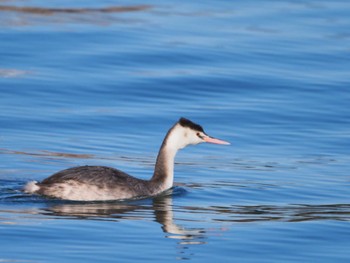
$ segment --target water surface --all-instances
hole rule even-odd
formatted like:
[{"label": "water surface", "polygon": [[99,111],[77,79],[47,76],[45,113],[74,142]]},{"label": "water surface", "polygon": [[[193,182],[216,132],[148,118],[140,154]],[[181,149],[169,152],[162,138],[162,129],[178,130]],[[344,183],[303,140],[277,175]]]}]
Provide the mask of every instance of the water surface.
[{"label": "water surface", "polygon": [[[190,260],[196,262],[315,262],[349,262],[350,178],[350,107],[350,59],[350,4],[346,1],[227,1],[192,3],[149,1],[138,2],[88,1],[0,1],[0,262],[108,262],[145,260],[155,262]],[[145,180],[152,175],[155,158],[165,133],[182,115],[202,125],[208,134],[232,142],[231,146],[200,145],[181,150],[176,158],[175,177],[176,186],[159,197],[134,201],[97,203],[69,202],[22,194],[21,189],[27,181],[43,179],[59,170],[78,165],[103,165],[115,167]]]}]

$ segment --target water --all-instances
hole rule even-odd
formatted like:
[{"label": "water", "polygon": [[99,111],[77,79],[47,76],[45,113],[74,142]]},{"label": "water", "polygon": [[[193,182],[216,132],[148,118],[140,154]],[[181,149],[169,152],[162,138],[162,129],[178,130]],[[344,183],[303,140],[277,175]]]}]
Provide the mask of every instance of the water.
[{"label": "water", "polygon": [[[346,1],[225,1],[177,2],[149,1],[137,2],[113,1],[14,1],[1,1],[0,15],[0,262],[132,262],[136,261],[171,262],[186,260],[203,262],[350,262],[350,231],[350,168],[350,59],[350,4]],[[43,179],[59,170],[78,165],[104,165],[116,167],[145,180],[151,176],[158,149],[167,130],[181,115],[203,125],[208,134],[232,142],[231,146],[201,145],[184,149],[177,155],[175,173],[176,187],[157,198],[126,202],[84,203],[53,200],[23,194],[20,190],[27,181]]]}]

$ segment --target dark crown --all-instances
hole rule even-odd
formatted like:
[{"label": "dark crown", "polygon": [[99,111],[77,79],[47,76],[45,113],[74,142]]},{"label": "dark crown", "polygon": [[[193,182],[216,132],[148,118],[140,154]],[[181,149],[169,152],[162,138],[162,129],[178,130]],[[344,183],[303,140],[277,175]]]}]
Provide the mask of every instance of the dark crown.
[{"label": "dark crown", "polygon": [[200,132],[204,132],[203,127],[199,125],[187,119],[182,117],[183,118],[180,118],[178,123],[182,126],[184,127],[188,127],[189,128]]}]

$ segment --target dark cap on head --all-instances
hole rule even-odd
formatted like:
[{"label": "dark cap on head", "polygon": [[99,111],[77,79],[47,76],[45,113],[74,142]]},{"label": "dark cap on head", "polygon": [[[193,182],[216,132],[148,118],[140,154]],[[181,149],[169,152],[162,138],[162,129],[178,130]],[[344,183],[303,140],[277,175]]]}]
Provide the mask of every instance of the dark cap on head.
[{"label": "dark cap on head", "polygon": [[191,128],[189,129],[195,130],[200,132],[204,132],[203,127],[199,125],[185,118],[181,117],[178,122],[181,126]]}]

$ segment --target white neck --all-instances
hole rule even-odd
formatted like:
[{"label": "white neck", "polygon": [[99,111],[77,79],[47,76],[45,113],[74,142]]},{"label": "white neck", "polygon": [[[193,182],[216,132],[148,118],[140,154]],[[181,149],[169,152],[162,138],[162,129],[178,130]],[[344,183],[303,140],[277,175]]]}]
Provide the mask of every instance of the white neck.
[{"label": "white neck", "polygon": [[170,129],[165,138],[160,149],[156,162],[153,176],[151,180],[152,184],[157,187],[159,192],[163,191],[172,187],[174,178],[174,162],[177,151],[185,146],[183,140],[183,129],[178,123]]}]

